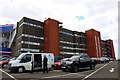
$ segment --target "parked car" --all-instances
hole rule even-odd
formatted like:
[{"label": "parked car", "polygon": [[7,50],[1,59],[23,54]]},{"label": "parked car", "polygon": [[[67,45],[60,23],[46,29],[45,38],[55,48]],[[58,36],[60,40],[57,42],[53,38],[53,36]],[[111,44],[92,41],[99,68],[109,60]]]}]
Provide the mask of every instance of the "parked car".
[{"label": "parked car", "polygon": [[0,60],[0,64],[2,68],[7,68],[7,63],[8,65],[9,60],[5,58],[3,58]]},{"label": "parked car", "polygon": [[61,65],[62,71],[66,71],[75,72],[79,72],[77,71],[81,68],[89,67],[90,69],[94,69],[96,64],[94,60],[90,59],[88,55],[86,54],[81,54],[79,55],[75,55],[64,61],[62,61]]},{"label": "parked car", "polygon": [[54,62],[54,68],[57,69],[61,69],[61,59],[62,61],[63,57],[55,57]]},{"label": "parked car", "polygon": [[94,60],[96,63],[96,64],[100,64],[101,63],[100,58],[94,57],[90,59]]},{"label": "parked car", "polygon": [[61,60],[57,61],[53,64],[55,64],[54,67],[56,69],[61,69]]},{"label": "parked car", "polygon": [[11,56],[9,55],[0,55],[0,59],[5,58],[11,58]]},{"label": "parked car", "polygon": [[61,63],[66,60],[70,58],[64,58],[55,62],[55,69],[61,69]]},{"label": "parked car", "polygon": [[110,61],[114,61],[114,59],[112,58],[110,58]]},{"label": "parked car", "polygon": [[109,61],[109,58],[105,57],[101,57],[100,60],[101,63],[109,63],[110,59]]},{"label": "parked car", "polygon": [[116,60],[119,61],[120,61],[120,59]]},{"label": "parked car", "polygon": [[15,56],[14,58],[10,57],[8,58],[3,58],[0,60],[0,64],[2,67],[3,68],[8,68],[8,65],[9,61],[14,60],[15,60]]}]

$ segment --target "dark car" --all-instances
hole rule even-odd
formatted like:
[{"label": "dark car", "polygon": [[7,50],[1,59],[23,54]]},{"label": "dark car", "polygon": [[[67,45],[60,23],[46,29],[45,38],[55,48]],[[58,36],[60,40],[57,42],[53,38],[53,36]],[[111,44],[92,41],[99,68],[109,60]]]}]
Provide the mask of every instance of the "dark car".
[{"label": "dark car", "polygon": [[101,63],[100,58],[94,57],[90,58],[96,62],[96,64],[100,64]]},{"label": "dark car", "polygon": [[81,68],[89,67],[90,69],[94,69],[96,64],[96,62],[94,60],[90,59],[88,55],[86,54],[79,54],[81,55],[77,55],[73,56],[66,60],[61,62],[61,65],[62,71],[67,71],[76,72]]}]

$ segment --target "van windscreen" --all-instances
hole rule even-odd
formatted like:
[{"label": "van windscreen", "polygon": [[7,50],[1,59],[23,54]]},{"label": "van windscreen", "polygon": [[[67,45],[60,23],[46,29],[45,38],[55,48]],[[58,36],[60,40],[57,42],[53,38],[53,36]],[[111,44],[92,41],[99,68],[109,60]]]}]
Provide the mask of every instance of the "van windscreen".
[{"label": "van windscreen", "polygon": [[18,56],[16,60],[21,60],[25,54],[22,54]]}]

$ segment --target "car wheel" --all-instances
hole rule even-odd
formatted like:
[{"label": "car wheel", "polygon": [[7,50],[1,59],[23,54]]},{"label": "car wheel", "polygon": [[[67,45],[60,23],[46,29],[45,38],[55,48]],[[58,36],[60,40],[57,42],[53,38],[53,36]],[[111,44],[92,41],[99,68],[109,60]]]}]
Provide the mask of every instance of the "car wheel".
[{"label": "car wheel", "polygon": [[23,67],[19,67],[18,70],[19,74],[20,73],[24,72],[24,68]]},{"label": "car wheel", "polygon": [[8,68],[8,64],[3,64],[3,68]]},{"label": "car wheel", "polygon": [[74,73],[78,72],[78,67],[75,65],[73,68],[73,72],[76,72]]},{"label": "car wheel", "polygon": [[94,70],[95,69],[95,65],[93,63],[90,67],[91,70]]}]

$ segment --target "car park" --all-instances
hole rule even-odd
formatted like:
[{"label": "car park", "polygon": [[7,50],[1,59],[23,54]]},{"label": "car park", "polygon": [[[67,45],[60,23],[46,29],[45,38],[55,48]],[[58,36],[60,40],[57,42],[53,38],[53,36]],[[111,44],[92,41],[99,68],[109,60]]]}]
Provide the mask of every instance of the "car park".
[{"label": "car park", "polygon": [[61,65],[62,71],[67,71],[74,72],[78,72],[79,69],[89,67],[90,69],[94,69],[96,64],[94,60],[90,59],[88,55],[86,54],[82,54],[78,55],[75,55],[64,61],[62,61]]}]

